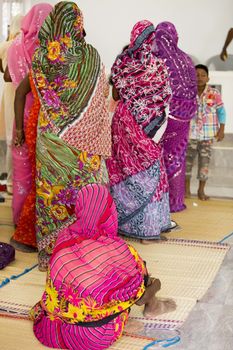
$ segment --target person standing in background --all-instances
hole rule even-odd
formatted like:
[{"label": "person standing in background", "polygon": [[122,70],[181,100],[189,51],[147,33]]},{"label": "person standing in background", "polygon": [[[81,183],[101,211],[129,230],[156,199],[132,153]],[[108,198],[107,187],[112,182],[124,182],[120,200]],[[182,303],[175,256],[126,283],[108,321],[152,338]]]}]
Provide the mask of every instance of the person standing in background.
[{"label": "person standing in background", "polygon": [[[6,185],[8,194],[12,194],[12,150],[11,152],[12,144],[14,116],[14,106],[15,90],[15,86],[10,82],[4,82],[0,109],[1,128],[1,132],[4,132],[4,137],[6,141],[6,147],[7,145],[6,154],[6,165],[7,181]],[[7,54],[8,50],[16,36],[20,33],[21,23],[23,16],[19,14],[13,17],[9,29],[9,37],[7,41],[0,43],[0,64],[2,67],[2,72],[3,74],[7,66]]]},{"label": "person standing in background", "polygon": [[207,84],[209,80],[209,74],[207,66],[200,64],[196,66],[198,92],[197,98],[198,102],[198,109],[195,118],[192,119],[190,127],[190,138],[187,151],[186,166],[186,197],[191,197],[190,184],[191,175],[194,159],[198,153],[198,171],[199,187],[197,193],[200,200],[208,200],[209,198],[204,191],[207,179],[208,179],[208,171],[211,154],[211,150],[214,138],[218,141],[222,141],[224,137],[224,132],[226,117],[225,109],[219,91],[213,88]]},{"label": "person standing in background", "polygon": [[[36,250],[35,219],[35,211],[33,205],[33,199],[31,198],[32,184],[32,163],[29,152],[28,141],[33,142],[31,135],[24,144],[14,144],[12,148],[13,174],[13,196],[12,205],[14,222],[17,227],[11,240],[11,244],[17,249],[27,252],[32,252]],[[20,83],[27,75],[31,67],[33,54],[38,43],[38,33],[42,24],[52,9],[51,4],[42,3],[33,6],[29,12],[24,17],[21,24],[21,33],[13,42],[8,50],[7,61],[8,65],[3,76],[6,81],[12,81],[15,87],[18,87]],[[31,110],[33,103],[33,94],[29,93],[26,98],[23,114],[22,126],[16,125],[13,131],[13,138],[25,138],[24,131],[27,127]],[[19,112],[18,107],[15,107],[15,115]]]},{"label": "person standing in background", "polygon": [[187,146],[190,121],[195,115],[197,107],[196,99],[197,89],[195,67],[190,57],[178,47],[178,34],[174,25],[169,22],[162,22],[155,29],[156,56],[164,60],[169,72],[169,76],[172,92],[172,97],[169,104],[169,114],[167,127],[163,136],[164,160],[168,177],[169,189],[169,199],[171,212],[177,212],[185,209],[184,199],[185,195],[185,166],[186,150]]}]

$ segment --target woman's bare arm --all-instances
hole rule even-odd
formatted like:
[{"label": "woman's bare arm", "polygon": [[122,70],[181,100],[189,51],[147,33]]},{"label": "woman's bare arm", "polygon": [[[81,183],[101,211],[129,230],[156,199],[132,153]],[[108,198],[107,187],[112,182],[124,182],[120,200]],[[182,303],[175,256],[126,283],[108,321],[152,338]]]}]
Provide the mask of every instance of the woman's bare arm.
[{"label": "woman's bare arm", "polygon": [[15,146],[20,146],[24,143],[25,139],[24,136],[24,110],[25,106],[26,96],[31,90],[29,79],[29,78],[28,74],[21,82],[17,88],[16,91],[14,105],[15,118],[16,128],[16,136],[14,142]]},{"label": "woman's bare arm", "polygon": [[4,77],[3,77],[5,82],[12,82],[12,81],[9,70],[8,66],[7,66],[4,73]]},{"label": "woman's bare arm", "polygon": [[112,96],[115,101],[121,100],[120,99],[120,97],[118,91],[114,85],[113,84],[112,91]]},{"label": "woman's bare arm", "polygon": [[0,59],[0,70],[3,74],[4,72],[2,64],[2,59]]}]

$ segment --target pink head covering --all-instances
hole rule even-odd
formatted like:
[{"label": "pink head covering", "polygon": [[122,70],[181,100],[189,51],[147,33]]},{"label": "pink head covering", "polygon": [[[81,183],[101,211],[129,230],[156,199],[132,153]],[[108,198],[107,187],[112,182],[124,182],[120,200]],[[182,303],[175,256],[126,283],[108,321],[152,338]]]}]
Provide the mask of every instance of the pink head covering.
[{"label": "pink head covering", "polygon": [[153,42],[154,36],[155,38],[154,28],[153,24],[149,21],[147,20],[143,20],[138,22],[134,25],[134,26],[131,32],[130,43],[129,47],[137,46],[137,49],[144,43],[148,44]]},{"label": "pink head covering", "polygon": [[8,51],[8,66],[12,81],[17,86],[26,75],[31,67],[33,53],[37,44],[38,34],[41,27],[45,19],[51,11],[53,7],[49,4],[45,3],[34,5],[31,9],[23,19],[21,25],[21,33],[13,42]]},{"label": "pink head covering", "polygon": [[155,34],[155,30],[153,24],[147,20],[142,20],[135,24],[131,32],[129,48],[123,51],[116,59],[111,69],[111,77],[114,85],[117,89],[121,99],[127,106],[136,121],[143,129],[147,134],[146,127],[156,119],[163,119],[165,116],[165,109],[169,102],[171,95],[171,91],[168,77],[168,73],[164,61],[154,56]]},{"label": "pink head covering", "polygon": [[105,236],[111,238],[117,237],[118,223],[118,219],[115,204],[108,190],[105,186],[97,184],[89,184],[81,189],[78,193],[75,210],[75,212],[77,219],[74,224],[71,225],[60,234],[56,242],[55,252],[68,244],[72,241],[78,239],[96,239],[101,236]]}]

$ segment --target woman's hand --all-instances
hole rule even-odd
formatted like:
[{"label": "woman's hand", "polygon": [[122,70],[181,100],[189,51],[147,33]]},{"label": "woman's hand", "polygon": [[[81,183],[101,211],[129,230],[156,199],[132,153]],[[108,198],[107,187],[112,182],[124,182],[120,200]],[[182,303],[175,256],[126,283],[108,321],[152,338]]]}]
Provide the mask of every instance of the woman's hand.
[{"label": "woman's hand", "polygon": [[25,141],[24,130],[22,129],[16,129],[16,133],[14,141],[14,145],[17,147],[18,147],[22,146]]}]

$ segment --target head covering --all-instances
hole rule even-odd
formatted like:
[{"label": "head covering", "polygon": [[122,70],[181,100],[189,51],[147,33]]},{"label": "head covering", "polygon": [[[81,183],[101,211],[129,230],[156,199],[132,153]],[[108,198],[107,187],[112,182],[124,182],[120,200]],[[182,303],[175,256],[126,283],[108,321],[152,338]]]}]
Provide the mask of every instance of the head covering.
[{"label": "head covering", "polygon": [[21,14],[17,14],[19,15],[14,16],[11,21],[10,26],[9,40],[11,40],[15,38],[20,32],[21,24],[23,17]]},{"label": "head covering", "polygon": [[29,70],[31,66],[32,57],[34,53],[35,48],[38,43],[37,41],[38,37],[38,33],[42,24],[47,16],[52,10],[52,5],[45,3],[41,3],[33,6],[29,12],[25,15],[21,23],[21,33],[16,38],[13,42],[8,51],[8,66],[12,81],[17,86],[21,80],[25,77]]},{"label": "head covering", "polygon": [[[105,186],[97,184],[92,184],[84,187],[78,192],[76,204],[75,208],[75,212],[77,219],[75,223],[69,226],[69,230],[67,231],[67,235],[77,238],[77,236],[83,239],[96,239],[100,236],[105,236],[113,238],[117,237],[118,222],[117,217],[117,213],[115,205],[111,196],[109,192]],[[64,234],[59,236],[56,243],[56,247],[59,247],[60,242],[60,241],[64,242]],[[61,248],[54,248],[59,249]]]},{"label": "head covering", "polygon": [[[32,316],[34,320],[34,332],[38,339],[45,345],[60,348],[62,341],[66,344],[66,337],[68,342],[72,343],[74,349],[106,349],[122,332],[128,308],[140,298],[144,291],[144,280],[145,266],[135,250],[129,247],[121,238],[117,237],[117,215],[115,205],[106,187],[96,184],[84,186],[78,193],[76,208],[77,220],[75,224],[64,230],[59,235],[50,262],[45,291],[40,302],[34,307]],[[90,339],[83,338],[82,327],[87,326],[92,321]],[[108,322],[103,322],[101,328],[98,322],[109,317]],[[62,348],[69,348],[64,343]],[[85,328],[88,334],[90,328]],[[108,335],[104,334],[108,328]],[[120,314],[123,319],[118,319]],[[93,322],[97,322],[96,327]]]},{"label": "head covering", "polygon": [[130,43],[129,48],[123,51],[117,58],[111,69],[112,79],[114,84],[118,91],[121,98],[127,105],[130,111],[138,124],[142,125],[143,129],[147,126],[156,118],[163,116],[165,108],[169,101],[171,93],[168,79],[168,75],[166,67],[162,60],[157,58],[153,55],[155,34],[153,24],[146,19],[135,24],[131,33]]},{"label": "head covering", "polygon": [[81,11],[74,2],[62,2],[57,4],[52,12],[47,18],[39,33],[39,46],[35,53],[33,60],[33,78],[38,91],[40,101],[46,111],[47,122],[42,131],[49,131],[63,139],[67,143],[77,149],[100,155],[110,155],[111,146],[110,127],[110,123],[107,109],[105,93],[107,85],[104,68],[102,64],[97,50],[85,42],[83,35],[83,17]]},{"label": "head covering", "polygon": [[170,114],[176,117],[189,120],[192,118],[196,110],[196,100],[197,88],[195,67],[190,57],[184,52],[178,48],[178,35],[175,26],[169,22],[162,22],[155,29],[156,36],[155,36],[157,51],[156,55],[161,58],[164,59],[169,72],[169,75],[172,92],[172,98],[170,102]]}]

